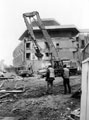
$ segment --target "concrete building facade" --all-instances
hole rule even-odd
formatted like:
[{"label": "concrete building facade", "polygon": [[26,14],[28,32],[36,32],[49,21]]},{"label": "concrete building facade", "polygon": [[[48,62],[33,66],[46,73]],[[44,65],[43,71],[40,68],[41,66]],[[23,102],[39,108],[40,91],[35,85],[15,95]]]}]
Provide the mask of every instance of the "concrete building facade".
[{"label": "concrete building facade", "polygon": [[[21,41],[20,45],[17,46],[13,53],[13,64],[15,67],[19,67],[25,65],[30,67],[31,65],[35,71],[39,69],[40,68],[44,67],[48,64],[50,63],[50,57],[48,53],[49,52],[45,43],[44,37],[41,30],[34,24],[36,23],[33,23],[34,28],[33,29],[37,42],[39,45],[41,49],[41,51],[43,55],[43,56],[42,60],[39,61],[35,55],[34,44],[32,40],[31,42],[30,36],[27,30],[23,33],[19,39]],[[77,28],[73,25],[60,25],[59,23],[52,19],[48,19],[46,20],[42,20],[45,26],[45,27],[49,34],[52,40],[54,45],[58,52],[60,60],[61,59],[65,58],[72,59],[76,59],[73,57],[75,57],[74,53],[76,52],[77,48],[77,42],[75,42],[74,38],[78,33],[79,32]]]},{"label": "concrete building facade", "polygon": [[78,30],[80,31],[76,38],[78,42],[78,50],[76,56],[77,54],[76,58],[78,59],[77,62],[78,60],[82,63],[83,60],[89,57],[89,53],[88,55],[89,51],[89,29],[81,29],[83,30]]}]

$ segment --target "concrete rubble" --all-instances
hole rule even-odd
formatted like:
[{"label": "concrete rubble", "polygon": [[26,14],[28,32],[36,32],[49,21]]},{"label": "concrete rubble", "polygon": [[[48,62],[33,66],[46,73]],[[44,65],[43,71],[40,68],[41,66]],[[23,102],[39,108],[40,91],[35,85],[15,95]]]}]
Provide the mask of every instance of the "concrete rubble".
[{"label": "concrete rubble", "polygon": [[[64,95],[63,94],[63,89],[62,78],[58,76],[54,82],[53,94],[46,94],[46,85],[45,78],[39,78],[41,77],[33,76],[35,77],[30,77],[19,80],[13,79],[4,80],[0,81],[1,82],[0,93],[0,116],[4,117],[3,118],[2,120],[6,120],[10,119],[15,120],[19,120],[17,119],[23,120],[23,119],[27,120],[31,119],[32,120],[38,120],[36,119],[43,120],[41,119],[50,120],[50,119],[57,120],[68,120],[71,116],[71,112],[75,109],[79,108],[80,104],[80,100],[75,98],[72,98],[72,94]],[[72,92],[73,94],[80,86],[80,76],[73,76],[75,77],[71,77],[71,85],[73,89]],[[12,118],[7,118],[10,117]],[[5,117],[6,115],[6,119]]]}]

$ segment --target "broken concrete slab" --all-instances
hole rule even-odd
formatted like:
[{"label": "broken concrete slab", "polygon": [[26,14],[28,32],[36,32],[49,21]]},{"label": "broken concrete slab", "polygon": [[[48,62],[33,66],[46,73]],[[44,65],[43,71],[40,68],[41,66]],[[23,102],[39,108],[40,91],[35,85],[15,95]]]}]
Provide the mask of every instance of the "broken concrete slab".
[{"label": "broken concrete slab", "polygon": [[25,91],[26,90],[0,90],[0,93],[21,93]]},{"label": "broken concrete slab", "polygon": [[74,119],[79,120],[80,118],[80,108],[77,109],[71,112],[71,117]]},{"label": "broken concrete slab", "polygon": [[21,117],[5,117],[1,120],[20,120]]}]

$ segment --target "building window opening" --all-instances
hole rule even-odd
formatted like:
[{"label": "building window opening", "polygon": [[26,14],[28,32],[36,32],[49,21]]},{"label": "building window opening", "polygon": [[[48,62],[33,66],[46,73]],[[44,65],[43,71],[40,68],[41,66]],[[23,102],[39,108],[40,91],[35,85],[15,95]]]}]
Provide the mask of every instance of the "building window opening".
[{"label": "building window opening", "polygon": [[59,47],[59,43],[56,43],[56,46]]},{"label": "building window opening", "polygon": [[76,48],[75,46],[76,50],[77,51],[78,51],[80,46],[79,47],[79,43],[76,43]]},{"label": "building window opening", "polygon": [[30,49],[30,43],[26,43],[26,49]]},{"label": "building window opening", "polygon": [[30,60],[30,53],[26,53],[26,59],[29,60]]},{"label": "building window opening", "polygon": [[45,53],[46,57],[49,57],[49,53]]},{"label": "building window opening", "polygon": [[84,40],[81,40],[81,48],[84,48],[85,47],[85,43]]}]

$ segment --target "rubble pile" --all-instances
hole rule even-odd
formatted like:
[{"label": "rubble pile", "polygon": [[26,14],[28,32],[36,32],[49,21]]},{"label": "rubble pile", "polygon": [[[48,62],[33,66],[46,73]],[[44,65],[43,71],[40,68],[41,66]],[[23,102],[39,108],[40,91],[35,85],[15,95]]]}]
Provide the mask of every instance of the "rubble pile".
[{"label": "rubble pile", "polygon": [[[80,107],[80,99],[76,99],[71,97],[73,95],[71,94],[64,95],[63,92],[63,87],[62,83],[61,78],[56,78],[54,85],[53,92],[52,94],[46,94],[46,83],[44,79],[38,78],[37,77],[29,78],[31,77],[19,80],[13,79],[3,80],[6,82],[1,81],[0,94],[0,116],[7,117],[15,117],[16,119],[17,120],[19,118],[22,120],[30,120],[28,119],[35,120],[43,120],[41,119],[50,120],[71,120],[71,112]],[[74,92],[72,91],[74,93],[76,89],[78,89],[80,85],[79,80],[77,77],[78,81],[74,79],[71,79],[72,87],[75,86],[75,90],[73,87]],[[77,83],[73,82],[76,81]]]}]

